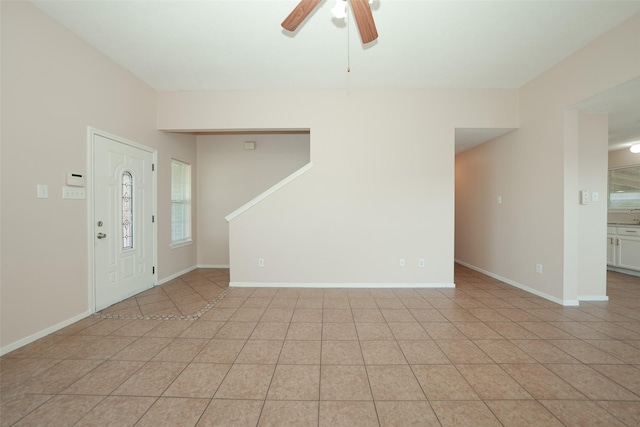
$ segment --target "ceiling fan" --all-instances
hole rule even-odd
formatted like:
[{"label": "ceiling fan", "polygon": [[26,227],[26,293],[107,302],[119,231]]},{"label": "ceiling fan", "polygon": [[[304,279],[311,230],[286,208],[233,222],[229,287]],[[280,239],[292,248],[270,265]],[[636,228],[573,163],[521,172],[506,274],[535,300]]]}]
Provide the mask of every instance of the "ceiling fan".
[{"label": "ceiling fan", "polygon": [[[349,0],[354,14],[359,31],[363,44],[366,44],[377,39],[378,36],[374,20],[368,0]],[[299,3],[281,24],[283,28],[289,31],[295,31],[300,24],[306,19],[313,10],[322,0],[301,0]],[[347,0],[336,0],[342,2],[346,5]]]}]

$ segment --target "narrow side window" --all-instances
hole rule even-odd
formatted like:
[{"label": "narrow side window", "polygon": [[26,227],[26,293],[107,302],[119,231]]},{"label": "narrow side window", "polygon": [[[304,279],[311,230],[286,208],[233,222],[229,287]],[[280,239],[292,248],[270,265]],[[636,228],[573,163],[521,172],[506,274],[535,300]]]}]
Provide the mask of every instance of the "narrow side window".
[{"label": "narrow side window", "polygon": [[171,167],[171,244],[178,244],[185,243],[191,241],[191,165],[177,160],[172,160]]}]

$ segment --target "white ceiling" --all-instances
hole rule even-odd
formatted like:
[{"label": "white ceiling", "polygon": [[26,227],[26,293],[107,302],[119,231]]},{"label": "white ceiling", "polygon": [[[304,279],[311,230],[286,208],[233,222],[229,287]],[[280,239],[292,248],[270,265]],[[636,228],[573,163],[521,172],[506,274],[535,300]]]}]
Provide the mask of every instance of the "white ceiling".
[{"label": "white ceiling", "polygon": [[333,19],[330,12],[335,0],[324,0],[294,34],[279,26],[299,0],[153,0],[141,1],[119,0],[85,0],[77,1],[35,0],[35,4],[42,10],[157,90],[229,90],[360,88],[518,88],[590,42],[640,11],[640,1],[527,1],[523,0],[483,1],[375,0],[372,9],[379,35],[379,39],[363,47],[353,19],[349,18],[346,25]]}]

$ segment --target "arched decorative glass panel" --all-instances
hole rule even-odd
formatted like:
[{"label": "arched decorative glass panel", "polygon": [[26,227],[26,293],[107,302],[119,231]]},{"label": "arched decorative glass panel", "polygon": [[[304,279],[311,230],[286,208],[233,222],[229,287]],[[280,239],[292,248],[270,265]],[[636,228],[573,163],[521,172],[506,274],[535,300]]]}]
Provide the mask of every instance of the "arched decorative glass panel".
[{"label": "arched decorative glass panel", "polygon": [[130,172],[124,172],[121,179],[122,189],[122,249],[133,249],[133,178]]}]

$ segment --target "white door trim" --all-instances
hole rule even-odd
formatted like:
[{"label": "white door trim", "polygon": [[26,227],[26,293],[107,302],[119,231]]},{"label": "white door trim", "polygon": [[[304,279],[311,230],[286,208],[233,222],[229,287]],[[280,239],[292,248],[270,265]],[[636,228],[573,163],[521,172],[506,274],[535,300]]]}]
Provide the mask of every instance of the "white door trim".
[{"label": "white door trim", "polygon": [[[86,178],[87,204],[88,278],[88,306],[91,313],[96,313],[95,288],[95,273],[94,268],[95,258],[94,243],[95,239],[94,232],[95,228],[94,225],[96,220],[94,209],[95,200],[94,183],[94,166],[95,136],[98,135],[151,153],[153,157],[153,162],[156,167],[156,171],[153,175],[152,183],[153,187],[152,194],[154,215],[157,219],[157,150],[146,146],[89,126],[87,129],[87,174]],[[157,221],[153,222],[153,234],[152,253],[153,265],[157,267]],[[153,278],[153,286],[156,286],[158,282],[157,277],[158,272],[156,268]]]}]

